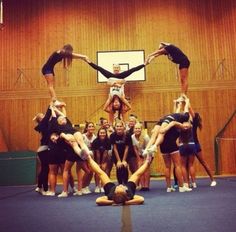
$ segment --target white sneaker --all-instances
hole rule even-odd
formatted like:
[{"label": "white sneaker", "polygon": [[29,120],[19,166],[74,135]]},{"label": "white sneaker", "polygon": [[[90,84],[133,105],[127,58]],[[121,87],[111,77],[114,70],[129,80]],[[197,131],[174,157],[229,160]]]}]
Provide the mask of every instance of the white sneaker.
[{"label": "white sneaker", "polygon": [[101,193],[104,193],[105,192],[103,187],[101,187],[100,190]]},{"label": "white sneaker", "polygon": [[81,189],[83,190],[81,190],[83,194],[90,194],[91,192],[91,191],[88,186],[84,188]]},{"label": "white sneaker", "polygon": [[94,191],[96,193],[100,193],[100,187],[98,186],[97,185]]},{"label": "white sneaker", "polygon": [[193,188],[197,188],[197,186],[196,182],[193,182],[192,185]]},{"label": "white sneaker", "polygon": [[79,190],[75,187],[73,187],[72,192],[73,193],[77,192]]},{"label": "white sneaker", "polygon": [[42,189],[43,188],[36,187],[35,190],[35,192],[41,193]]},{"label": "white sneaker", "polygon": [[189,184],[187,183],[183,183],[184,187],[190,188]]},{"label": "white sneaker", "polygon": [[172,187],[172,186],[170,187],[168,187],[166,191],[168,193],[177,191]]},{"label": "white sneaker", "polygon": [[47,191],[45,191],[42,189],[41,188],[40,193],[41,195],[45,196],[47,193]]},{"label": "white sneaker", "polygon": [[211,187],[215,187],[217,184],[217,182],[216,181],[212,181],[210,185]]},{"label": "white sneaker", "polygon": [[45,192],[45,196],[55,196],[55,192],[50,191],[46,191],[48,192]]},{"label": "white sneaker", "polygon": [[179,192],[188,192],[192,191],[192,189],[185,186],[181,187],[179,187]]},{"label": "white sneaker", "polygon": [[79,196],[83,195],[82,190],[78,190],[74,192],[73,195],[75,196]]},{"label": "white sneaker", "polygon": [[62,191],[62,193],[57,196],[60,198],[68,197],[68,193],[64,191]]}]

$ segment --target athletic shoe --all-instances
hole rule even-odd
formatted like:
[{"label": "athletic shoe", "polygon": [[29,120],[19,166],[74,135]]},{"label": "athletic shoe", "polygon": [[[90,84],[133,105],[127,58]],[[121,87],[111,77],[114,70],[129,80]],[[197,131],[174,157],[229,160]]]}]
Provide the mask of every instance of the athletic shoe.
[{"label": "athletic shoe", "polygon": [[188,192],[192,191],[192,189],[185,186],[181,187],[179,187],[179,192]]},{"label": "athletic shoe", "polygon": [[178,184],[174,184],[173,187],[175,189],[179,188],[178,187]]},{"label": "athletic shoe", "polygon": [[68,197],[68,193],[64,191],[62,191],[62,193],[58,195],[58,198],[61,198]]},{"label": "athletic shoe", "polygon": [[81,190],[83,194],[90,194],[91,192],[91,191],[88,186],[84,188],[81,189],[83,190]]},{"label": "athletic shoe", "polygon": [[190,188],[189,184],[187,183],[183,183],[184,187],[189,188]]},{"label": "athletic shoe", "polygon": [[35,192],[41,193],[42,189],[43,188],[36,187],[35,190]]},{"label": "athletic shoe", "polygon": [[73,193],[78,191],[78,190],[74,185],[72,192],[73,190]]},{"label": "athletic shoe", "polygon": [[176,191],[174,187],[173,189],[172,185],[171,187],[168,187],[166,191],[167,193],[174,192]]},{"label": "athletic shoe", "polygon": [[99,186],[96,186],[95,190],[93,191],[96,193],[100,193],[100,189]]},{"label": "athletic shoe", "polygon": [[92,192],[89,187],[88,185],[86,188],[86,190],[88,193],[88,194],[92,193]]},{"label": "athletic shoe", "polygon": [[104,193],[105,192],[103,187],[101,187],[100,190],[101,193]]},{"label": "athletic shoe", "polygon": [[197,186],[196,182],[193,182],[192,185],[193,188],[197,188]]},{"label": "athletic shoe", "polygon": [[83,195],[82,190],[79,191],[79,190],[76,191],[72,194],[75,196],[79,196]]},{"label": "athletic shoe", "polygon": [[40,194],[44,196],[47,194],[47,191],[45,191],[42,189],[41,188]]},{"label": "athletic shoe", "polygon": [[55,196],[55,192],[49,191],[48,190],[45,194],[45,196]]},{"label": "athletic shoe", "polygon": [[216,181],[212,181],[210,185],[211,187],[215,187],[217,184],[217,182]]}]

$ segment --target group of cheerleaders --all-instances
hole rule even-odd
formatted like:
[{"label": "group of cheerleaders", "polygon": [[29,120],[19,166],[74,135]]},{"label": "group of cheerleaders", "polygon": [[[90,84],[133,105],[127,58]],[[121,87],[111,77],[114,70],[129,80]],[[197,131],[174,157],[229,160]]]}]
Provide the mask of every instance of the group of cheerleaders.
[{"label": "group of cheerleaders", "polygon": [[[91,193],[89,186],[94,174],[96,193],[104,193],[104,196],[98,197],[96,201],[97,205],[114,205],[141,204],[145,201],[143,197],[135,194],[137,188],[149,192],[150,176],[150,166],[159,145],[165,163],[166,192],[188,192],[197,187],[195,179],[194,160],[196,156],[205,169],[211,180],[210,186],[215,186],[216,182],[209,167],[203,158],[197,135],[197,129],[202,127],[200,114],[193,111],[187,96],[188,84],[188,70],[190,63],[186,55],[177,47],[171,44],[162,42],[157,50],[149,55],[143,64],[121,72],[119,64],[113,64],[113,73],[95,64],[85,55],[74,53],[72,46],[68,44],[51,55],[43,67],[42,72],[47,82],[51,98],[51,101],[46,113],[38,113],[34,119],[37,124],[35,130],[41,134],[40,145],[37,152],[41,164],[36,191],[46,196],[55,196],[58,171],[61,167],[63,180],[63,190],[57,197],[68,197],[70,185],[74,195],[79,195]],[[153,129],[150,138],[135,115],[130,115],[127,126],[125,122],[125,115],[132,107],[127,100],[124,92],[125,78],[149,64],[152,60],[161,55],[167,55],[170,60],[179,65],[179,72],[181,87],[181,96],[174,101],[174,112],[161,118]],[[64,68],[68,68],[76,57],[86,62],[94,69],[100,72],[108,79],[107,83],[111,87],[104,109],[109,115],[109,119],[102,118],[96,136],[95,132],[95,123],[87,122],[83,133],[74,128],[66,114],[66,104],[58,100],[55,92],[54,85],[55,78],[54,67],[57,63],[62,61]],[[110,180],[110,171],[115,164],[118,186]],[[71,169],[75,162],[78,181],[78,186],[74,187],[74,181]],[[173,161],[175,185],[171,184],[171,165]]]}]

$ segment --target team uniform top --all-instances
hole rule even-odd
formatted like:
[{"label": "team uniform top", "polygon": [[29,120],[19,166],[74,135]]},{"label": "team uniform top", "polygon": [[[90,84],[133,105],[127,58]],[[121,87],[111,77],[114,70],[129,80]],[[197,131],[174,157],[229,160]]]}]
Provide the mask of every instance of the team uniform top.
[{"label": "team uniform top", "polygon": [[101,155],[106,151],[111,150],[111,144],[109,139],[107,138],[103,140],[101,140],[98,138],[96,138],[92,143],[92,150],[94,151],[98,150],[99,151]]},{"label": "team uniform top", "polygon": [[[117,149],[121,160],[123,159],[123,157],[126,146],[132,146],[131,136],[130,138],[130,136],[125,134],[123,135],[119,135],[115,132],[111,134],[110,139],[112,145],[116,144],[117,145]],[[113,160],[114,158],[116,162],[116,158],[113,150],[112,154]]]},{"label": "team uniform top", "polygon": [[183,113],[175,113],[167,115],[160,119],[157,123],[157,125],[161,125],[164,122],[169,124],[170,122],[175,121],[179,122],[180,123],[187,122],[189,119],[189,113],[187,112]]},{"label": "team uniform top", "polygon": [[40,143],[41,147],[43,145],[48,145],[49,137],[50,137],[49,126],[49,120],[51,116],[51,109],[48,108],[46,113],[43,119],[38,124],[34,129],[36,131],[40,133],[41,133],[42,137],[41,138]]},{"label": "team uniform top", "polygon": [[[126,200],[130,200],[133,199],[134,195],[135,195],[136,185],[134,182],[128,181],[127,184],[123,185],[126,187],[127,198],[129,198]],[[113,200],[113,197],[116,186],[114,183],[110,182],[108,182],[108,183],[104,185],[105,194],[108,198],[108,200]]]},{"label": "team uniform top", "polygon": [[62,61],[62,59],[66,56],[63,53],[55,51],[55,52],[52,53],[52,54],[44,65],[42,69],[42,71],[43,75],[50,74],[51,74],[55,75],[54,71],[54,67],[58,62]]},{"label": "team uniform top", "polygon": [[164,47],[164,48],[167,52],[168,59],[175,63],[180,65],[180,68],[188,68],[190,64],[190,62],[187,56],[177,47],[171,44]]}]

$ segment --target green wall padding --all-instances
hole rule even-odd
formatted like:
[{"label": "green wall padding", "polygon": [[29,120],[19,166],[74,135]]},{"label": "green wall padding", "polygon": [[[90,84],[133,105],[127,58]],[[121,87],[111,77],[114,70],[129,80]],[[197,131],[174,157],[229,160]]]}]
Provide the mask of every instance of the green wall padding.
[{"label": "green wall padding", "polygon": [[14,152],[0,152],[0,186],[24,185],[31,185],[36,183],[36,159],[37,155],[36,152],[30,151],[18,151]]}]

